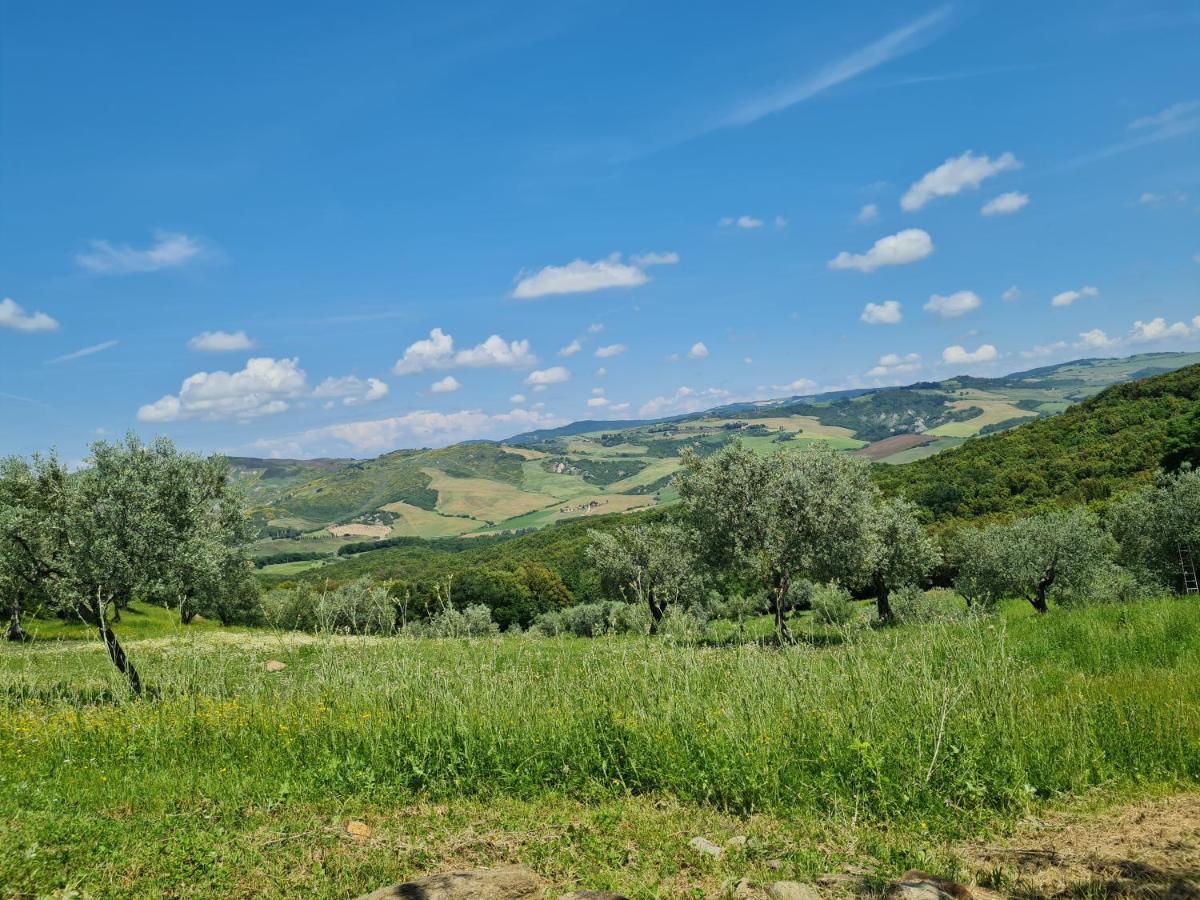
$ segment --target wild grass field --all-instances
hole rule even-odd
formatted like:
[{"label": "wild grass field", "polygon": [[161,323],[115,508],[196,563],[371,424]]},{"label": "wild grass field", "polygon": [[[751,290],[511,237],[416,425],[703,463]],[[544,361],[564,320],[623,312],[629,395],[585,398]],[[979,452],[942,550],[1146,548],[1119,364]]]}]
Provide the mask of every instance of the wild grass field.
[{"label": "wild grass field", "polygon": [[[132,700],[98,644],[60,626],[32,644],[0,650],[0,883],[9,896],[42,896],[72,889],[89,896],[348,896],[415,874],[465,864],[526,863],[561,887],[610,888],[632,896],[721,896],[738,878],[811,880],[852,863],[884,880],[911,866],[992,881],[954,850],[966,839],[1002,833],[1026,815],[1085,800],[1095,803],[1193,788],[1200,777],[1200,622],[1193,600],[1171,599],[1033,613],[1015,604],[998,615],[887,629],[796,624],[800,643],[782,648],[754,639],[763,629],[730,630],[715,622],[696,645],[633,637],[446,640],[344,637],[170,626],[165,611],[126,612],[122,627],[149,689],[144,699]],[[694,852],[687,842],[698,834],[720,843],[737,834],[750,839],[716,860]]]}]

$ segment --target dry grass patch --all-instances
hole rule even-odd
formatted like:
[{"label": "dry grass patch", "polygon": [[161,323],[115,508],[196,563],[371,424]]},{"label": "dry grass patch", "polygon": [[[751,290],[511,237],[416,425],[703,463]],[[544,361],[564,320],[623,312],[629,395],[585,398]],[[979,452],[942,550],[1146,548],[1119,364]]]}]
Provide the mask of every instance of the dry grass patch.
[{"label": "dry grass patch", "polygon": [[553,496],[527,492],[506,483],[482,478],[463,478],[451,476],[437,469],[422,469],[431,479],[430,487],[438,492],[437,510],[449,516],[465,515],[493,523],[525,514],[557,502]]}]

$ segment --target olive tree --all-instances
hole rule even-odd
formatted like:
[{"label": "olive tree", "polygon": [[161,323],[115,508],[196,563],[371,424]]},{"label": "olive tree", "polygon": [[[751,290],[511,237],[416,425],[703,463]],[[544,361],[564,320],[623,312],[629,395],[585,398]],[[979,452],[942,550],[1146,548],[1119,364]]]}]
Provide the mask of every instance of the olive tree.
[{"label": "olive tree", "polygon": [[1200,548],[1200,471],[1185,467],[1175,473],[1160,475],[1153,487],[1129,495],[1116,502],[1110,510],[1109,526],[1119,546],[1118,559],[1141,577],[1162,585],[1179,587],[1181,572],[1180,551],[1194,552]]},{"label": "olive tree", "polygon": [[218,468],[195,456],[179,454],[170,442],[161,439],[145,445],[132,434],[121,444],[95,443],[81,471],[72,473],[54,456],[6,460],[0,470],[0,568],[41,594],[48,609],[96,628],[114,665],[126,677],[134,693],[141,692],[141,680],[110,625],[117,605],[135,598],[158,600],[173,591],[178,597],[187,578],[211,579],[203,590],[214,593],[226,584],[243,591],[239,580],[247,569],[238,563],[246,534],[236,528],[231,503],[218,515],[210,502],[192,502],[206,493],[200,485],[220,474]]},{"label": "olive tree", "polygon": [[869,478],[866,462],[820,445],[804,451],[784,451],[766,458],[736,442],[705,458],[687,452],[677,484],[690,521],[699,536],[704,558],[714,569],[743,569],[766,591],[780,639],[791,639],[785,617],[789,590],[794,580],[802,577],[817,582],[837,581],[856,586],[869,574],[874,553],[873,510],[878,495]]},{"label": "olive tree", "polygon": [[646,607],[650,615],[649,633],[655,633],[668,607],[682,601],[696,584],[695,560],[690,548],[690,537],[684,529],[674,524],[639,524],[619,527],[612,532],[589,531],[588,558],[604,580],[616,585],[621,594],[631,601]]},{"label": "olive tree", "polygon": [[1115,546],[1111,537],[1101,529],[1094,515],[1082,508],[1038,514],[1009,524],[992,525],[980,531],[960,536],[956,555],[960,573],[955,585],[964,596],[993,603],[1004,596],[1024,597],[1039,614],[1048,611],[1048,598],[1051,592],[1085,594],[1098,577],[1109,571]]},{"label": "olive tree", "polygon": [[877,614],[881,622],[892,623],[896,618],[890,602],[891,591],[908,586],[919,586],[941,561],[940,549],[916,517],[914,505],[900,497],[876,505],[871,523],[874,548],[871,570],[871,586],[876,594]]}]

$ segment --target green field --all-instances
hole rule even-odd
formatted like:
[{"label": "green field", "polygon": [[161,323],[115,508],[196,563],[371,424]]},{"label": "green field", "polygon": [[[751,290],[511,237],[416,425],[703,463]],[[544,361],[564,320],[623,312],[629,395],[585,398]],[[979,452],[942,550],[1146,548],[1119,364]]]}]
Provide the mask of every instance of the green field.
[{"label": "green field", "polygon": [[[986,881],[996,873],[964,870],[952,847],[1073,798],[1137,796],[1194,785],[1200,777],[1200,619],[1184,600],[1056,611],[1035,619],[1017,605],[1013,616],[875,631],[799,628],[806,642],[784,650],[753,644],[698,648],[639,638],[442,640],[346,638],[187,629],[128,643],[152,690],[146,700],[130,701],[97,642],[47,641],[0,650],[0,883],[17,895],[45,895],[71,889],[90,896],[350,896],[410,875],[456,865],[525,862],[559,885],[617,889],[635,897],[719,894],[730,880],[812,879],[848,864],[869,866],[883,880],[913,865]],[[721,841],[740,833],[752,841],[721,860],[704,859],[686,845],[696,833]],[[352,839],[343,829],[350,818],[368,823],[370,839]],[[269,658],[287,663],[280,673],[263,669]]]}]

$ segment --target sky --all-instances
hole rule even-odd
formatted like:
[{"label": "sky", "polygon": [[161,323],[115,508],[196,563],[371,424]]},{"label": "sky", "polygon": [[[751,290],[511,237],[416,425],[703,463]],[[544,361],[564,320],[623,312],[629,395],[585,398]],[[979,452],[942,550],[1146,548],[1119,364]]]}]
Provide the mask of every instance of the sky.
[{"label": "sky", "polygon": [[47,451],[82,460],[90,442],[136,432],[170,437],[187,450],[266,456],[373,456],[390,450],[504,436],[576,420],[658,417],[738,400],[1015,371],[1062,360],[1200,347],[1200,3],[1141,0],[982,3],[586,2],[88,4],[0,0],[0,455]]}]

